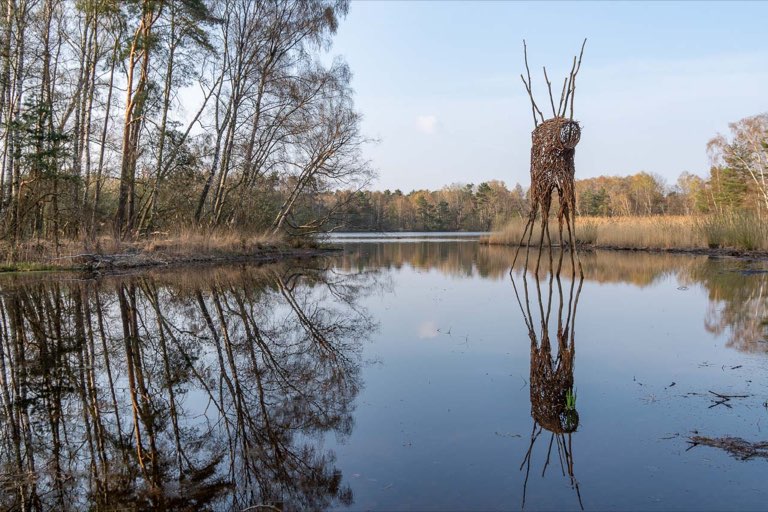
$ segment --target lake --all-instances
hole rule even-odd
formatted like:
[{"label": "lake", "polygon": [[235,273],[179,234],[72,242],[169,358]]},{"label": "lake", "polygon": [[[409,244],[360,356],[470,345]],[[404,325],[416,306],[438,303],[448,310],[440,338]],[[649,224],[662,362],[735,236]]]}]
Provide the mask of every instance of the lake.
[{"label": "lake", "polygon": [[75,274],[8,275],[0,277],[0,433],[0,508],[11,510],[582,510],[761,510],[768,501],[766,450],[737,452],[689,442],[691,437],[737,437],[751,443],[768,440],[768,265],[764,262],[636,252],[583,252],[584,280],[572,279],[569,258],[560,277],[508,271],[516,249],[478,245],[477,234],[333,236],[344,252],[325,258],[261,266],[188,267],[97,278]]}]

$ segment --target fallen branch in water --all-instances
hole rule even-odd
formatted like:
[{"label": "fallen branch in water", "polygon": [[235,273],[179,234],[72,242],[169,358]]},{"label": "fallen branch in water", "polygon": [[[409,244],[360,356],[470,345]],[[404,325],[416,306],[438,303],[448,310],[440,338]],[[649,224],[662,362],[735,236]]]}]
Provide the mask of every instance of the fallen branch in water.
[{"label": "fallen branch in water", "polygon": [[728,403],[732,398],[746,398],[751,395],[725,395],[714,392],[710,390],[709,393],[718,397],[718,401],[713,399],[713,404],[708,407],[712,408],[718,405],[724,405],[729,408],[732,406]]},{"label": "fallen branch in water", "polygon": [[732,398],[746,398],[750,396],[751,395],[725,395],[714,392],[710,390],[709,393],[710,393],[722,399],[729,400]]},{"label": "fallen branch in water", "polygon": [[704,436],[697,436],[690,437],[688,442],[692,445],[688,449],[701,445],[723,449],[732,456],[743,460],[747,460],[756,457],[768,458],[768,441],[751,443],[741,438],[734,437],[711,438]]}]

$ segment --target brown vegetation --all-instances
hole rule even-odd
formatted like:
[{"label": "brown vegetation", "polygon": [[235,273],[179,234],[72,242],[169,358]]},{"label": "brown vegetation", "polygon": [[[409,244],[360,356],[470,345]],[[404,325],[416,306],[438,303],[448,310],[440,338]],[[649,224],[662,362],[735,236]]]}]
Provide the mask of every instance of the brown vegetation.
[{"label": "brown vegetation", "polygon": [[232,232],[216,231],[205,233],[188,229],[173,236],[160,236],[132,241],[122,241],[108,235],[86,242],[68,241],[60,244],[57,257],[51,241],[27,242],[15,246],[0,246],[5,265],[0,266],[0,271],[71,270],[92,270],[105,271],[128,268],[162,266],[180,263],[216,263],[242,261],[265,263],[287,258],[312,257],[326,252],[307,239],[299,238],[288,241],[282,236],[269,234],[249,236]]},{"label": "brown vegetation", "polygon": [[[754,214],[733,212],[718,215],[682,216],[668,216],[664,215],[625,217],[581,217],[576,233],[577,241],[582,244],[600,248],[681,250],[692,249],[731,249],[743,251],[768,251],[768,227]],[[489,236],[486,241],[490,244],[517,245],[524,230],[524,222],[520,219],[514,219],[503,228]]]}]

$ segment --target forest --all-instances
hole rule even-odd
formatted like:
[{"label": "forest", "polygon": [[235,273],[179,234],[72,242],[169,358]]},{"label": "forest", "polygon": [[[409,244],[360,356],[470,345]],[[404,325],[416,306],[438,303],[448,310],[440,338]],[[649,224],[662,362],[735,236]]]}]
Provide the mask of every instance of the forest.
[{"label": "forest", "polygon": [[[307,219],[298,225],[294,213],[308,195],[331,190],[339,184],[358,190],[374,175],[359,151],[364,142],[350,87],[351,74],[344,60],[327,56],[332,38],[348,9],[347,0],[315,0],[310,2],[243,0],[4,0],[0,20],[0,235],[9,254],[21,243],[44,241],[58,250],[66,240],[92,240],[104,235],[124,241],[191,228],[208,232],[222,228],[247,233],[314,231],[324,219]],[[338,206],[325,203],[326,210],[333,213]]]}]

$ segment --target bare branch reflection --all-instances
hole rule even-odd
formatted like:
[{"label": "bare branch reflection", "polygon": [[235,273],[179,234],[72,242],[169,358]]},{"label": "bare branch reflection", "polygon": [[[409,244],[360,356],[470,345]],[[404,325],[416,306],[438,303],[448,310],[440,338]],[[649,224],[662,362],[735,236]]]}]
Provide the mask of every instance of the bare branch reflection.
[{"label": "bare branch reflection", "polygon": [[274,267],[225,269],[173,275],[153,274],[96,281],[15,279],[3,282],[0,292],[0,391],[2,402],[0,444],[0,508],[4,510],[240,510],[259,505],[281,510],[317,510],[352,503],[354,497],[335,464],[335,453],[323,448],[322,439],[329,433],[343,440],[352,432],[354,400],[361,388],[360,363],[362,345],[376,326],[359,301],[379,286],[376,273],[337,274],[322,268]]}]

